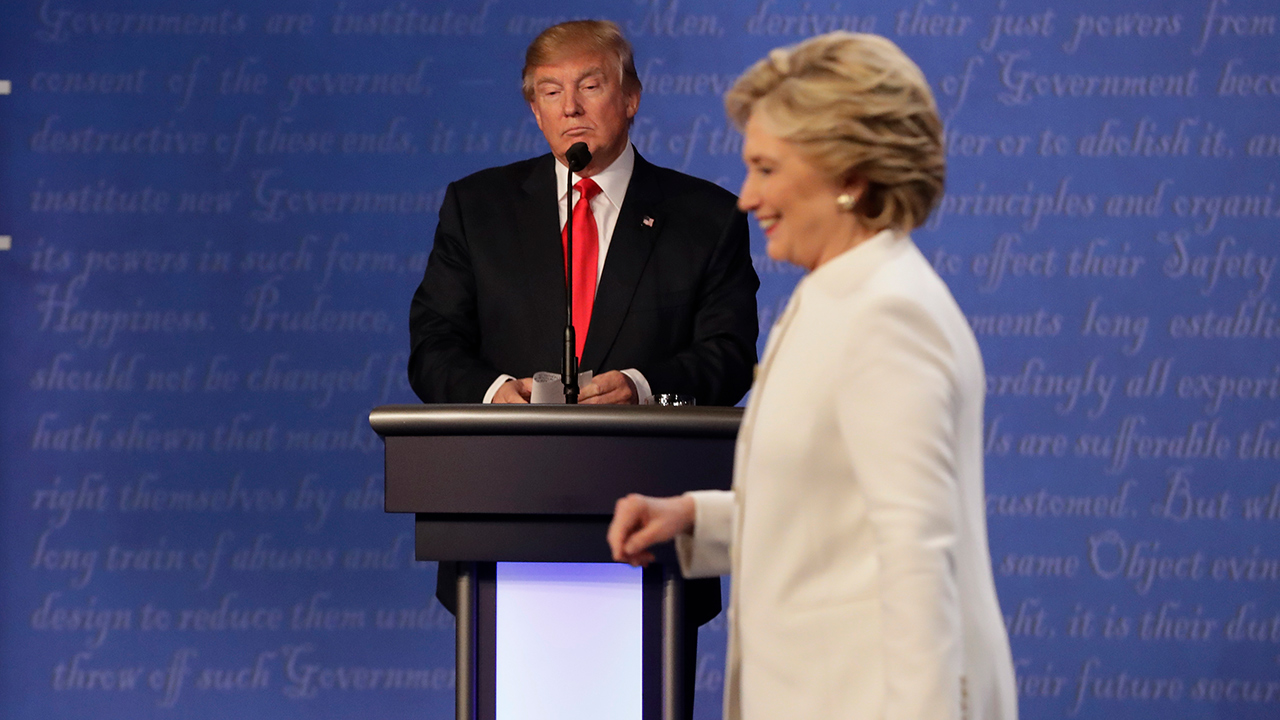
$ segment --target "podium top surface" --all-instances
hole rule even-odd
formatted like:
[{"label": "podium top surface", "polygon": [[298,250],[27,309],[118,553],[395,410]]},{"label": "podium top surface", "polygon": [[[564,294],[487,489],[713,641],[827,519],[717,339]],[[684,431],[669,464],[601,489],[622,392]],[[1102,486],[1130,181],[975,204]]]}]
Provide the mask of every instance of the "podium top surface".
[{"label": "podium top surface", "polygon": [[380,405],[369,413],[371,427],[381,436],[543,435],[713,438],[732,439],[736,437],[743,413],[741,408],[707,407],[561,405],[487,405],[483,404],[419,405]]}]

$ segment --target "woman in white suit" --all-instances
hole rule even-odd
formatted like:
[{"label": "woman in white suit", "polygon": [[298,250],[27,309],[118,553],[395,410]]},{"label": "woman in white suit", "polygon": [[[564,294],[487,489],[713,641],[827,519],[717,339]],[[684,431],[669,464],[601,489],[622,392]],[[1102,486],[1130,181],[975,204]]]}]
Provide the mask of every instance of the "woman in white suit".
[{"label": "woman in white suit", "polygon": [[638,565],[652,561],[649,546],[675,537],[684,574],[695,578],[732,572],[725,698],[725,719],[1015,720],[1014,672],[992,576],[985,523],[982,452],[984,373],[977,343],[948,289],[906,233],[922,224],[943,190],[945,168],[942,129],[931,92],[920,70],[891,41],[872,35],[833,33],[775,51],[747,71],[725,98],[728,114],[744,132],[743,157],[748,169],[738,205],[755,215],[768,238],[768,254],[808,269],[770,335],[737,441],[733,490],[696,492],[673,498],[627,497],[619,500],[608,538],[616,559]]}]

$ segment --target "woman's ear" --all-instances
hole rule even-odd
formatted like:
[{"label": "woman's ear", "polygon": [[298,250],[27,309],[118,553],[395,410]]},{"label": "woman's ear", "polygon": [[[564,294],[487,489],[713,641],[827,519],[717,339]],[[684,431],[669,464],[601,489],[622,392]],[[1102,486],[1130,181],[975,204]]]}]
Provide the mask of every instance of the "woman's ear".
[{"label": "woman's ear", "polygon": [[860,199],[864,196],[869,184],[865,177],[855,173],[850,172],[842,182],[841,187],[842,192],[852,195]]}]

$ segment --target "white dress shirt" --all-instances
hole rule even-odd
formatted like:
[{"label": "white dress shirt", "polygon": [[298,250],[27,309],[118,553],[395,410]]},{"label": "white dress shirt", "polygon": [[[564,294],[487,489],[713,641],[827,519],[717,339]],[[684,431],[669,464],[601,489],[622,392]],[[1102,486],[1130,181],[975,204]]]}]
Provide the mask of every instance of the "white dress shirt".
[{"label": "white dress shirt", "polygon": [[[602,191],[590,200],[590,207],[596,222],[599,241],[598,250],[597,285],[602,274],[611,240],[630,181],[635,163],[635,151],[629,140],[622,154],[606,168],[592,177]],[[572,184],[582,178],[573,173],[571,183],[568,168],[557,157],[555,165],[558,213],[562,232],[567,220],[566,197]],[[646,377],[636,369],[630,368],[620,371],[632,380],[636,388],[638,402],[644,404],[653,396]],[[500,386],[515,377],[502,373],[489,387],[483,399],[483,403],[490,403]],[[575,192],[574,204],[581,195]]]}]

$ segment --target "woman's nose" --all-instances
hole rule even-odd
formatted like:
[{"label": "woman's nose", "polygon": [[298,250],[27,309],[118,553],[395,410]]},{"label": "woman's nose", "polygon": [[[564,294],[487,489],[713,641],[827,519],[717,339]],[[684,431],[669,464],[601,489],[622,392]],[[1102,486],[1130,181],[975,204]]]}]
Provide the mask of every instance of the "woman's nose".
[{"label": "woman's nose", "polygon": [[752,212],[759,204],[758,197],[753,183],[749,175],[744,181],[740,190],[737,205],[742,212]]}]

